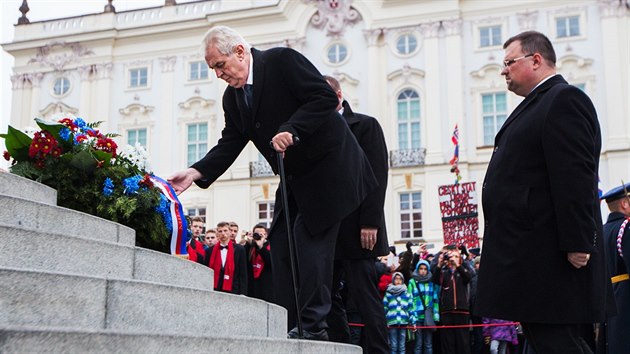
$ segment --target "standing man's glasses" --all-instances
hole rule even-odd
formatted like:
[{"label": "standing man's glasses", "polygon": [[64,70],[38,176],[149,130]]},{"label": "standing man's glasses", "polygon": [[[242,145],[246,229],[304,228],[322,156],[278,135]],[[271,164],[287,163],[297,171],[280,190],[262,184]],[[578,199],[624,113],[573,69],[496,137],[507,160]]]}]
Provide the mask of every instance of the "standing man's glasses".
[{"label": "standing man's glasses", "polygon": [[531,53],[526,55],[512,59],[503,61],[503,67],[504,69],[510,66],[516,62],[522,59],[533,56],[534,54],[535,53]]}]

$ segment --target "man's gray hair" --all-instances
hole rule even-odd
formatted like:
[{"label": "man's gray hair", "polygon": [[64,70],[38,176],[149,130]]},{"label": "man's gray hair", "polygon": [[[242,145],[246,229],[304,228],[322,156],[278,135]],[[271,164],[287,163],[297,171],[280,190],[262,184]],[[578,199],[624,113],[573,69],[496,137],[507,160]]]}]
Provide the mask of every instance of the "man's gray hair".
[{"label": "man's gray hair", "polygon": [[204,36],[201,47],[202,55],[205,56],[209,47],[212,45],[223,55],[230,55],[236,46],[240,44],[244,46],[247,53],[251,53],[251,46],[238,32],[226,26],[216,26],[208,30]]}]

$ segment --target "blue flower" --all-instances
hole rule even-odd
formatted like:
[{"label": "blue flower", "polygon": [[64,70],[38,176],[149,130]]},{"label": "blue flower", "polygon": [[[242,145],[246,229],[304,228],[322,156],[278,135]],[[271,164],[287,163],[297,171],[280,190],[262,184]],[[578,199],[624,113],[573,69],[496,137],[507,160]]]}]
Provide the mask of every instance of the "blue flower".
[{"label": "blue flower", "polygon": [[81,131],[85,131],[85,130],[87,127],[87,123],[81,118],[76,118],[74,121],[74,122]]},{"label": "blue flower", "polygon": [[103,194],[106,196],[111,196],[113,193],[114,185],[112,180],[108,177],[109,178],[106,178],[103,184]]},{"label": "blue flower", "polygon": [[135,176],[129,177],[123,180],[124,191],[124,194],[129,196],[133,194],[136,194],[139,188],[139,182],[144,178],[141,176],[137,175]]},{"label": "blue flower", "polygon": [[172,217],[170,211],[170,203],[168,199],[162,194],[160,194],[160,200],[159,204],[155,208],[156,212],[160,214],[164,223],[169,234],[172,233]]},{"label": "blue flower", "polygon": [[59,134],[60,138],[66,141],[69,141],[71,137],[71,132],[67,127],[63,127],[59,132]]}]

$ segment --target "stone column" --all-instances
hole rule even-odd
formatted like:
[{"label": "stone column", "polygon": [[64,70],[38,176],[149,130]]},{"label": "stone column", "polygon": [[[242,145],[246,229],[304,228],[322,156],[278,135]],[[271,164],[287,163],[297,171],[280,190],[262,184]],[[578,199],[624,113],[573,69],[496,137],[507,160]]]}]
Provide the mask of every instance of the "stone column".
[{"label": "stone column", "polygon": [[86,118],[92,119],[93,113],[91,110],[92,90],[92,82],[94,70],[94,65],[85,65],[77,68],[80,78],[80,93],[79,112],[79,116]]},{"label": "stone column", "polygon": [[11,76],[12,86],[12,91],[11,116],[9,122],[14,128],[22,130],[28,126],[33,126],[30,116],[29,118],[31,106],[31,83],[28,74],[17,74]]},{"label": "stone column", "polygon": [[424,48],[426,68],[425,83],[425,100],[420,102],[425,106],[423,111],[425,115],[423,121],[426,122],[426,126],[422,127],[422,136],[426,138],[426,153],[425,164],[436,164],[443,163],[444,159],[442,151],[442,146],[444,135],[442,131],[440,95],[443,83],[440,77],[441,67],[441,63],[438,33],[441,27],[441,22],[425,23],[420,26],[424,39]]},{"label": "stone column", "polygon": [[41,117],[39,111],[40,105],[41,87],[41,83],[45,74],[41,72],[32,73],[28,74],[29,79],[31,83],[31,95],[30,110],[29,119],[31,120],[37,117]]},{"label": "stone column", "polygon": [[174,141],[175,133],[177,131],[175,115],[174,72],[174,67],[177,61],[177,56],[159,57],[159,61],[161,72],[161,87],[159,90],[161,98],[156,128],[150,134],[152,156],[169,156],[171,159],[151,159],[154,163],[153,169],[157,174],[161,173],[165,175],[176,169],[173,158],[177,155],[172,153],[172,146],[165,144],[160,144],[159,141]]},{"label": "stone column", "polygon": [[[460,140],[465,135],[461,132],[468,134],[474,132],[474,126],[469,127],[464,117],[464,86],[463,79],[465,74],[462,72],[463,66],[462,40],[461,33],[462,24],[460,19],[441,22],[445,31],[445,48],[446,54],[441,63],[445,64],[444,73],[446,77],[444,84],[442,99],[442,105],[445,109],[445,113],[442,139],[447,139],[447,143],[446,156],[448,160],[452,157],[454,146],[450,142],[450,138],[455,125],[458,124],[460,132]],[[467,138],[460,144],[459,153],[460,161],[466,160],[466,155],[467,151],[466,147]]]},{"label": "stone column", "polygon": [[384,33],[384,29],[372,29],[363,31],[368,47],[368,57],[367,55],[369,77],[365,80],[368,87],[368,92],[367,113],[381,119],[388,113],[383,110],[387,107],[387,96],[383,94],[382,88],[386,87],[384,82],[386,75],[383,71],[384,65],[382,65],[379,41]]}]

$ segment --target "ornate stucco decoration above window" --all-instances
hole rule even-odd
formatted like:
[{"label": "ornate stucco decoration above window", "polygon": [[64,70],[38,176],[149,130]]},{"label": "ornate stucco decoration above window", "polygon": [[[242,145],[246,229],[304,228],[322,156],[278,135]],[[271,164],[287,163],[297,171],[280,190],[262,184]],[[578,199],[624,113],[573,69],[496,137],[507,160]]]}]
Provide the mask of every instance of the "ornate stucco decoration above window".
[{"label": "ornate stucco decoration above window", "polygon": [[155,107],[151,106],[146,106],[141,104],[135,103],[131,103],[133,104],[129,104],[126,108],[119,109],[119,113],[124,116],[129,116],[134,114],[147,115],[153,111]]},{"label": "ornate stucco decoration above window", "polygon": [[324,27],[328,36],[336,37],[340,37],[343,33],[347,25],[356,23],[361,20],[361,16],[355,9],[351,7],[352,0],[303,0],[306,4],[313,3],[317,5],[318,11],[311,19],[311,24],[318,29]]},{"label": "ornate stucco decoration above window", "polygon": [[92,50],[85,48],[78,43],[67,43],[64,41],[53,41],[42,47],[38,48],[36,56],[27,63],[39,63],[41,66],[50,67],[56,71],[63,71],[65,66],[73,62],[78,62],[85,56],[95,54]]},{"label": "ornate stucco decoration above window", "polygon": [[42,118],[47,119],[51,118],[53,115],[61,113],[69,113],[74,115],[78,114],[78,108],[73,107],[69,106],[62,102],[55,102],[49,104],[43,109],[39,111]]}]

